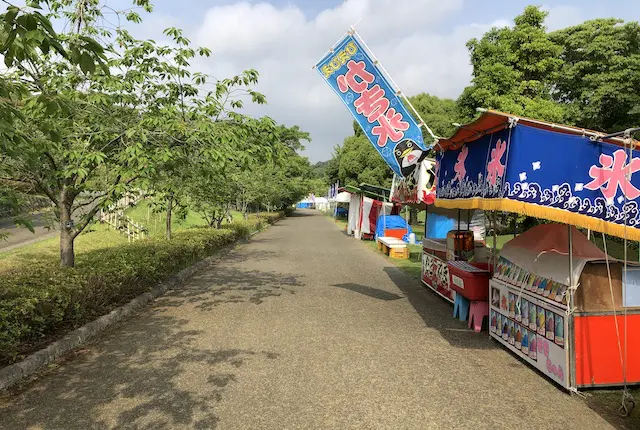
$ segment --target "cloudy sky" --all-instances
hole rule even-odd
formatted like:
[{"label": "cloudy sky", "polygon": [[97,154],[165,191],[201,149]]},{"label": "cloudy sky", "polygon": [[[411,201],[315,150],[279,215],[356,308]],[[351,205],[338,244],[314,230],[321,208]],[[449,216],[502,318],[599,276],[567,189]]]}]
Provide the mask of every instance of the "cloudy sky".
[{"label": "cloudy sky", "polygon": [[[306,155],[314,162],[328,159],[334,146],[352,132],[352,117],[342,103],[312,67],[352,24],[358,23],[357,30],[406,95],[426,92],[442,97],[456,98],[471,79],[465,42],[473,37],[479,37],[493,25],[507,25],[532,0],[242,0],[152,0],[156,10],[150,15],[144,15],[144,23],[131,29],[137,37],[163,40],[162,29],[171,26],[181,27],[194,44],[211,48],[214,54],[197,65],[200,70],[221,78],[231,76],[247,68],[256,68],[262,75],[257,89],[267,95],[268,105],[246,109],[252,115],[268,115],[287,125],[298,125],[312,134],[312,142],[307,144]],[[613,16],[631,20],[640,18],[640,0],[543,0],[542,6],[550,12],[547,23],[550,29],[562,28],[592,18]],[[115,7],[130,4],[131,0],[106,0]]]}]

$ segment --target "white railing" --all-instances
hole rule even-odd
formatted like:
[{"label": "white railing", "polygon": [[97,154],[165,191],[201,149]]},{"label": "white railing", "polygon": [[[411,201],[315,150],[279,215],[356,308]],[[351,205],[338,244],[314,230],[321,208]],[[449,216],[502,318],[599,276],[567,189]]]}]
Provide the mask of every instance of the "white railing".
[{"label": "white railing", "polygon": [[148,229],[136,223],[121,212],[112,212],[110,213],[102,214],[100,221],[109,225],[121,233],[127,236],[129,242],[145,238],[148,234]]},{"label": "white railing", "polygon": [[114,204],[103,210],[100,210],[99,217],[100,221],[109,225],[121,233],[127,236],[129,242],[144,238],[148,235],[148,229],[142,225],[138,224],[123,213],[125,209],[135,205],[139,201],[144,198],[144,193],[127,194]]}]

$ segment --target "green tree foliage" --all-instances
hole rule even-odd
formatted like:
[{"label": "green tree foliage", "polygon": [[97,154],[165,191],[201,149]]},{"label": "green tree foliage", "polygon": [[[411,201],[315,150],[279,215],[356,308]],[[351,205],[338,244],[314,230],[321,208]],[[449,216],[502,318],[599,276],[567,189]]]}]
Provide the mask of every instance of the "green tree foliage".
[{"label": "green tree foliage", "polygon": [[371,143],[365,135],[359,136],[351,136],[346,138],[341,148],[338,173],[338,178],[341,185],[358,185],[361,183],[366,183],[374,185],[390,187],[393,173],[384,160],[373,147]]},{"label": "green tree foliage", "polygon": [[552,91],[555,87],[553,79],[561,69],[563,64],[561,57],[562,47],[554,42],[546,31],[544,20],[548,13],[535,6],[528,6],[523,13],[515,18],[513,27],[493,28],[480,39],[472,39],[467,44],[473,69],[472,84],[465,89],[458,100],[458,105],[463,116],[468,120],[473,118],[477,107],[489,108],[549,121],[562,122],[566,116],[566,110],[564,106],[555,102],[552,97]]},{"label": "green tree foliage", "polygon": [[[451,99],[440,98],[426,93],[421,93],[408,98],[425,122],[437,137],[448,137],[454,134],[456,127],[452,124],[461,120],[457,105],[455,100]],[[424,136],[425,142],[431,143],[433,139],[425,131]]]},{"label": "green tree foliage", "polygon": [[550,40],[563,48],[559,59],[563,62],[562,70],[554,76],[554,98],[567,106],[567,120],[581,127],[611,132],[639,126],[640,122],[640,27],[636,21],[626,23],[618,19],[596,19],[571,27],[550,33]]},{"label": "green tree foliage", "polygon": [[[195,57],[211,55],[207,48],[193,48],[179,29],[169,28],[164,33],[172,39],[172,46],[161,46],[150,40],[136,40],[122,28],[103,28],[102,3],[91,0],[52,0],[45,2],[32,1],[23,9],[11,6],[0,17],[0,50],[9,69],[0,75],[0,98],[7,108],[0,115],[0,172],[1,184],[10,191],[2,194],[4,204],[16,202],[15,193],[25,191],[46,195],[54,205],[60,232],[61,265],[67,267],[75,265],[74,240],[95,218],[96,213],[132,190],[141,189],[155,196],[167,212],[167,237],[171,236],[171,214],[174,209],[185,209],[189,203],[217,218],[207,205],[229,205],[235,189],[229,187],[225,174],[263,163],[276,169],[281,166],[272,162],[280,153],[292,156],[301,148],[300,139],[309,137],[297,127],[281,127],[269,118],[252,118],[239,113],[245,95],[254,103],[265,103],[265,97],[251,88],[258,80],[258,72],[250,69],[232,78],[217,80],[192,70],[191,63]],[[277,207],[290,199],[293,191],[276,189],[269,194],[268,205]],[[55,34],[50,19],[66,21],[65,34]],[[130,22],[138,22],[142,19],[135,11],[116,12]],[[133,0],[133,5],[152,10],[147,0]],[[294,176],[292,172],[281,181],[288,186]]]},{"label": "green tree foliage", "polygon": [[549,33],[544,25],[547,13],[538,7],[528,6],[523,13],[515,18],[513,27],[493,28],[480,39],[471,39],[468,44],[473,70],[472,84],[465,89],[458,100],[459,109],[467,120],[473,119],[477,107],[489,108],[539,119],[570,124],[606,132],[620,131],[640,124],[640,55],[640,27],[636,21],[626,23],[618,19],[598,19]]}]

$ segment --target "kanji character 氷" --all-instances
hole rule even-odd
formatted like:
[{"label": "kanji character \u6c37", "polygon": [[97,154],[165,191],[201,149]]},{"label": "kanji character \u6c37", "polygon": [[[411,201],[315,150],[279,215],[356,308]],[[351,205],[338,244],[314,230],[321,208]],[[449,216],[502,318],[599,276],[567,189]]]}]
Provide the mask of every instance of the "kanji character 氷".
[{"label": "kanji character \u6c37", "polygon": [[504,174],[504,166],[501,161],[501,159],[504,154],[506,150],[506,142],[501,140],[497,140],[495,148],[490,151],[491,158],[487,166],[487,179],[489,183],[494,187],[497,183],[499,178],[501,178]]},{"label": "kanji character \u6c37", "polygon": [[374,81],[374,75],[365,70],[366,65],[363,61],[357,62],[350,60],[347,64],[347,72],[343,75],[339,75],[337,78],[337,83],[339,90],[343,93],[347,92],[350,89],[357,93],[361,93],[367,89],[368,85]]},{"label": "kanji character \u6c37", "polygon": [[389,108],[386,113],[378,118],[379,125],[372,128],[372,135],[378,136],[378,140],[377,142],[378,146],[382,147],[386,146],[388,139],[390,139],[394,142],[400,141],[404,136],[404,131],[409,130],[409,123],[402,121],[402,114],[396,112],[395,108]]},{"label": "kanji character \u6c37", "polygon": [[454,166],[454,171],[456,174],[453,179],[453,181],[458,180],[461,184],[466,175],[465,161],[467,157],[468,153],[468,147],[464,146],[458,155],[456,163]]},{"label": "kanji character \u6c37", "polygon": [[[624,150],[620,149],[613,152],[613,157],[602,153],[599,157],[599,161],[602,167],[591,166],[589,170],[589,176],[594,179],[589,183],[585,184],[583,188],[594,190],[600,189],[606,200],[611,202],[617,193],[619,186],[624,196],[632,200],[640,197],[640,191],[631,182],[631,178],[632,174],[640,170],[640,158],[632,158],[631,162],[627,164],[627,155]],[[629,171],[629,177],[625,176]]]},{"label": "kanji character \u6c37", "polygon": [[385,96],[385,91],[377,84],[372,87],[364,90],[361,94],[359,98],[355,100],[354,105],[356,108],[356,112],[363,115],[368,119],[369,123],[372,123],[378,120],[388,109],[390,104],[389,100]]}]

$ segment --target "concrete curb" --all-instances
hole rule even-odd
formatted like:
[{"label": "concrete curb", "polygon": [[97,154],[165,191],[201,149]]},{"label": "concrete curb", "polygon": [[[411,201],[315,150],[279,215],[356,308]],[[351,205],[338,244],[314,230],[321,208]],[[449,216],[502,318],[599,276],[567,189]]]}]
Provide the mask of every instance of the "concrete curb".
[{"label": "concrete curb", "polygon": [[5,390],[52,363],[58,358],[76,348],[88,340],[103,332],[109,327],[122,320],[169,290],[177,287],[193,276],[197,272],[224,256],[238,245],[248,242],[250,238],[266,230],[271,224],[267,223],[266,227],[252,233],[246,238],[239,239],[212,255],[183,270],[157,286],[150,291],[142,294],[133,299],[128,303],[77,329],[66,335],[61,339],[52,343],[45,348],[36,352],[19,362],[0,369],[0,391]]}]

